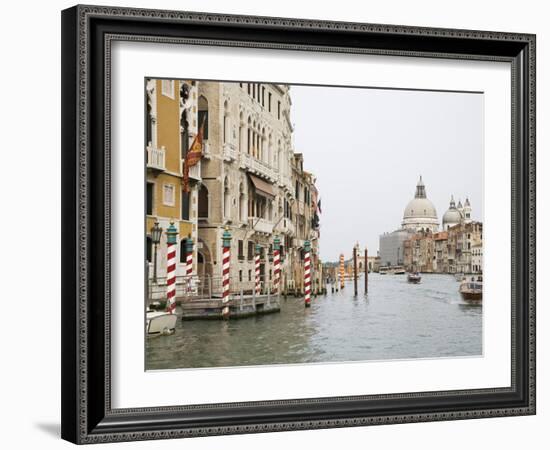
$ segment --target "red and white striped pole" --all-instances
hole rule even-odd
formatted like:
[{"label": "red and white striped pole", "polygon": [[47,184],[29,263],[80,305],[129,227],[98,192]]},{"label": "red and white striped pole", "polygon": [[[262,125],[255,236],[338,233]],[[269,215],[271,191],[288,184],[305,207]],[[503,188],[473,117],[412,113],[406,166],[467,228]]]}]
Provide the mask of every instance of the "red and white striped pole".
[{"label": "red and white striped pole", "polygon": [[273,287],[272,292],[275,296],[279,293],[280,275],[280,240],[278,236],[274,237],[273,252],[274,274]]},{"label": "red and white striped pole", "polygon": [[254,258],[255,264],[255,296],[259,296],[261,292],[260,268],[260,254],[261,248],[259,244],[256,244],[255,249],[255,254]]},{"label": "red and white striped pole", "polygon": [[311,301],[311,267],[310,252],[311,248],[309,239],[304,242],[304,249],[305,253],[304,258],[304,274],[305,306],[309,308]]},{"label": "red and white striped pole", "polygon": [[193,241],[190,235],[186,240],[185,244],[186,258],[186,265],[185,270],[186,268],[185,284],[184,284],[186,292],[188,295],[191,293],[192,287],[193,263]]},{"label": "red and white striped pole", "polygon": [[225,319],[229,318],[229,308],[228,301],[229,303],[230,283],[230,257],[231,235],[227,228],[226,228],[223,234],[222,239],[222,304],[224,305],[222,311],[222,315]]},{"label": "red and white striped pole", "polygon": [[166,311],[171,314],[175,314],[176,304],[176,257],[177,235],[177,230],[172,221],[166,232],[167,236],[167,276],[166,274],[167,296]]},{"label": "red and white striped pole", "polygon": [[189,236],[186,241],[186,275],[189,279],[193,274],[193,241],[191,237]]},{"label": "red and white striped pole", "polygon": [[345,273],[345,268],[344,255],[342,254],[340,254],[340,265],[339,269],[340,285],[340,289],[344,289],[345,285],[344,283]]}]

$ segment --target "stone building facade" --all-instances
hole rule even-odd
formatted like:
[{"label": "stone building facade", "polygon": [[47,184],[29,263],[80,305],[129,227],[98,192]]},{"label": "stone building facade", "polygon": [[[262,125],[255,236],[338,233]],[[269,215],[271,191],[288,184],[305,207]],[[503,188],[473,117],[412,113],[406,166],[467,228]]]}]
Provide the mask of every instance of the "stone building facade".
[{"label": "stone building facade", "polygon": [[231,284],[234,291],[251,291],[254,283],[254,254],[256,245],[260,246],[260,273],[265,290],[273,279],[273,241],[277,235],[281,240],[282,279],[285,287],[295,288],[303,285],[303,244],[306,239],[314,240],[313,249],[319,249],[312,220],[314,212],[311,197],[314,186],[314,177],[304,171],[303,155],[294,153],[292,146],[293,127],[290,118],[291,99],[288,86],[276,84],[203,82],[198,81],[198,122],[205,121],[204,153],[201,165],[201,182],[198,186],[198,275],[216,280],[221,276],[221,240],[225,228],[232,234]]},{"label": "stone building facade", "polygon": [[482,273],[482,222],[470,221],[451,226],[447,231],[434,233],[427,231],[416,233],[404,243],[405,251],[405,268],[409,271],[417,271],[427,273]]}]

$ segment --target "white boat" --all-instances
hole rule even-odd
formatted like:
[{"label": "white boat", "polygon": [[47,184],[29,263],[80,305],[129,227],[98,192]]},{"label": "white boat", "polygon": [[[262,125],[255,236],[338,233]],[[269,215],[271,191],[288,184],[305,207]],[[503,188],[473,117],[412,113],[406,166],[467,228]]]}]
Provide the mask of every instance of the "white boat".
[{"label": "white boat", "polygon": [[402,275],[406,273],[406,272],[403,266],[393,266],[391,269],[391,273],[395,275]]},{"label": "white boat", "polygon": [[481,304],[482,300],[483,285],[483,281],[482,276],[468,276],[463,279],[459,287],[459,291],[464,301],[473,304]]},{"label": "white boat", "polygon": [[177,315],[162,311],[154,311],[148,310],[146,313],[146,331],[147,335],[169,335],[174,333],[176,325],[177,319]]}]

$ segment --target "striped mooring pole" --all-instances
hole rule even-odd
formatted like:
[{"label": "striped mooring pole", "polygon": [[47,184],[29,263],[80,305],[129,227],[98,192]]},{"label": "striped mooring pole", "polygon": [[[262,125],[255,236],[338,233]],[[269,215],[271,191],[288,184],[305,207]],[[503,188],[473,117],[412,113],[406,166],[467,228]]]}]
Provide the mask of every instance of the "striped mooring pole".
[{"label": "striped mooring pole", "polygon": [[227,227],[223,233],[222,240],[222,304],[224,305],[222,311],[222,316],[225,320],[229,318],[229,308],[228,301],[229,303],[230,281],[230,257],[231,235]]},{"label": "striped mooring pole", "polygon": [[176,257],[177,235],[178,231],[172,221],[166,231],[167,237],[167,272],[166,276],[167,296],[166,311],[171,314],[175,314],[176,304]]},{"label": "striped mooring pole", "polygon": [[344,289],[345,266],[344,259],[344,255],[342,254],[340,254],[340,258],[339,263],[340,261],[339,271],[340,285],[340,289]]},{"label": "striped mooring pole", "polygon": [[261,292],[260,268],[260,255],[261,247],[258,243],[255,246],[255,253],[254,257],[255,267],[255,296],[259,296]]},{"label": "striped mooring pole", "polygon": [[273,242],[273,254],[274,274],[273,287],[272,291],[275,296],[279,293],[280,275],[280,238],[276,235]]},{"label": "striped mooring pole", "polygon": [[311,299],[311,266],[310,255],[311,245],[309,240],[306,240],[304,244],[304,249],[305,253],[304,258],[304,280],[305,300],[304,298],[305,303],[305,307],[310,307]]},{"label": "striped mooring pole", "polygon": [[185,291],[188,295],[191,292],[192,288],[193,263],[193,241],[190,235],[186,240],[185,245],[186,256],[185,279],[184,285],[185,287]]},{"label": "striped mooring pole", "polygon": [[186,276],[190,278],[193,274],[193,241],[191,237],[189,236],[186,241]]}]

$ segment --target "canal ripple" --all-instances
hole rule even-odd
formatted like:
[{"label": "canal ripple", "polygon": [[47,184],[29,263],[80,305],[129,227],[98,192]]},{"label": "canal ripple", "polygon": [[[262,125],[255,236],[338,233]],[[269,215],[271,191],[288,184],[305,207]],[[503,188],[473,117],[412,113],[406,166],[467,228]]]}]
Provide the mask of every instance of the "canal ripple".
[{"label": "canal ripple", "polygon": [[281,300],[281,313],[227,321],[178,321],[175,335],[146,339],[146,365],[149,370],[182,368],[245,366],[267,364],[284,364],[467,356],[482,355],[482,307],[464,304],[458,292],[458,284],[451,275],[424,274],[420,285],[407,284],[405,275],[387,275],[369,274],[369,295],[363,294],[363,281],[359,281],[360,295],[353,297],[353,285],[350,281],[342,291],[313,299],[311,308],[304,308],[303,299],[291,297]]}]

